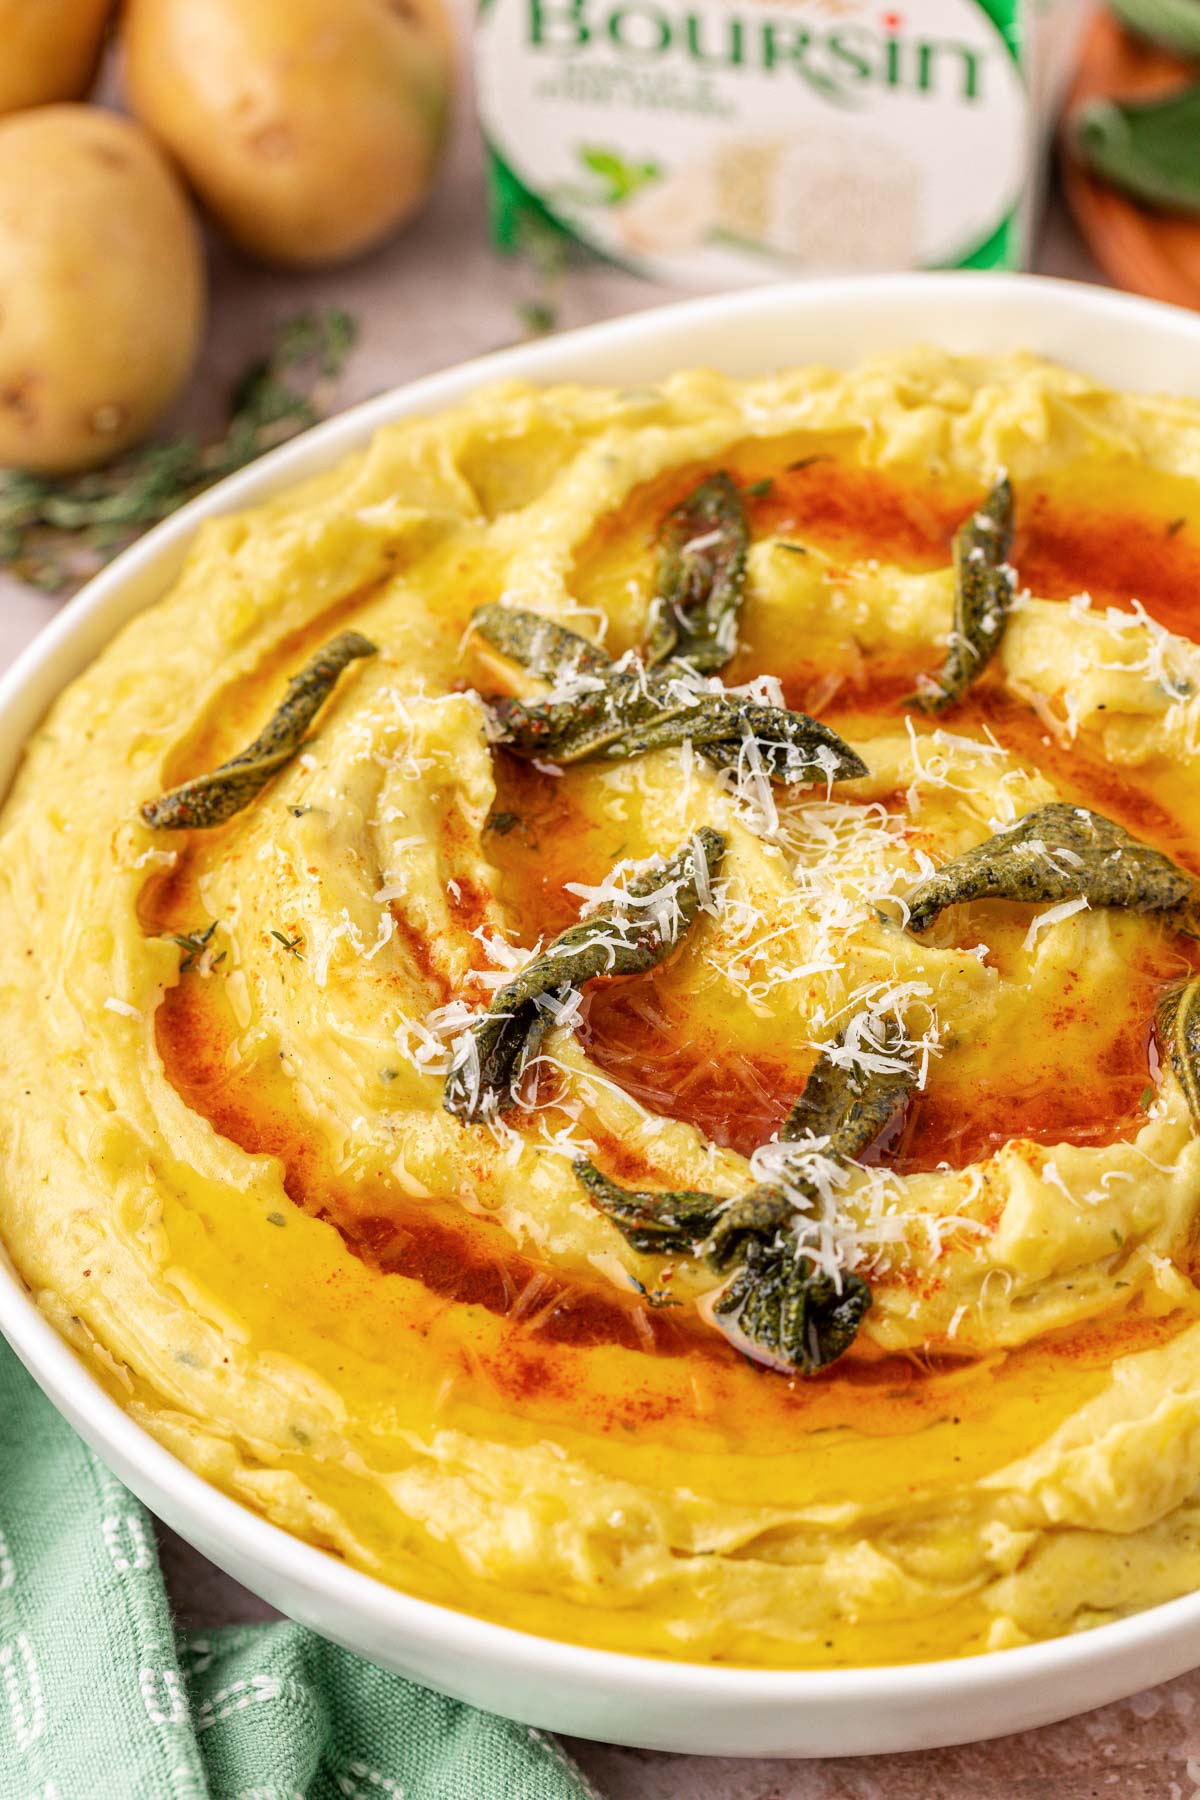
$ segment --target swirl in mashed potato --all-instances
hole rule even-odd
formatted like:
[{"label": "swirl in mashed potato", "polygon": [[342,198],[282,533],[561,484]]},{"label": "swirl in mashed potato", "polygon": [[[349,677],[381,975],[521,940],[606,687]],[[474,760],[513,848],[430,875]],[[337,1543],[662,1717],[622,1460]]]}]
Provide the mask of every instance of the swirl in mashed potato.
[{"label": "swirl in mashed potato", "polygon": [[[1096,808],[1200,874],[1200,652],[1188,634],[1200,584],[1200,407],[1117,395],[1041,361],[910,352],[843,373],[809,369],[744,384],[698,372],[638,390],[492,388],[450,413],[386,428],[361,456],[251,513],[206,524],[172,592],[130,624],[58,702],[30,744],[0,837],[0,977],[5,1011],[0,1233],[42,1310],[137,1421],[210,1480],[286,1528],[412,1593],[556,1637],[663,1656],[778,1666],[846,1665],[974,1652],[1074,1630],[1200,1584],[1200,1310],[1195,1282],[1200,1143],[1176,1076],[1156,1058],[1149,1025],[1162,990],[1194,966],[1194,947],[1150,913],[983,902],[949,909],[923,937],[897,928],[895,904],[925,873],[1036,806],[1061,798]],[[519,762],[489,741],[483,700],[501,676],[467,626],[476,607],[496,600],[539,611],[621,654],[644,634],[657,524],[690,484],[718,469],[742,484],[753,540],[731,684],[754,682],[837,728],[871,771],[858,781],[795,788],[715,771],[690,745],[564,769]],[[820,1266],[865,1275],[874,1301],[847,1356],[809,1381],[758,1366],[712,1328],[717,1276],[696,1258],[640,1255],[582,1192],[571,1163],[586,1154],[631,1187],[744,1192],[821,1048],[862,1011],[902,1019],[917,1089],[898,1129],[821,1192],[809,1240]],[[661,967],[580,994],[545,1038],[524,1106],[469,1125],[441,1105],[454,1044],[501,984],[629,863],[670,850],[705,825],[728,840],[713,903]],[[962,702],[936,721],[904,704],[951,629],[953,530],[1004,466],[1016,487],[1018,599],[995,662]],[[138,808],[252,739],[303,659],[348,626],[379,647],[343,673],[305,748],[253,802],[217,830],[156,834]]]}]

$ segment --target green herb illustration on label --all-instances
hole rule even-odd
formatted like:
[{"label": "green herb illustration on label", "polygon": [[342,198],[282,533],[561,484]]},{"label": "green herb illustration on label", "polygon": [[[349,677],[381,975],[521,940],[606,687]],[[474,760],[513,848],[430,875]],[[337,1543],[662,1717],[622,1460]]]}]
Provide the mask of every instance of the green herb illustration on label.
[{"label": "green herb illustration on label", "polygon": [[660,165],[653,161],[629,161],[614,150],[593,146],[580,146],[578,153],[579,161],[601,183],[594,203],[604,206],[613,206],[623,204],[648,184],[660,180],[662,173]]}]

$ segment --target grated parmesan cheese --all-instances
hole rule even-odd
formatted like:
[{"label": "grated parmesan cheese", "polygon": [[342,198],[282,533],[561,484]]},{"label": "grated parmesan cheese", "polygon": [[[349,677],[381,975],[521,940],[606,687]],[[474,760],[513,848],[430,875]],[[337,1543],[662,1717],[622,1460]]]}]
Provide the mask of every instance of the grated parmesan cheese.
[{"label": "grated parmesan cheese", "polygon": [[1057,904],[1035,915],[1031,921],[1024,940],[1023,946],[1026,951],[1033,949],[1040,934],[1055,924],[1089,908],[1089,901],[1081,896]]}]

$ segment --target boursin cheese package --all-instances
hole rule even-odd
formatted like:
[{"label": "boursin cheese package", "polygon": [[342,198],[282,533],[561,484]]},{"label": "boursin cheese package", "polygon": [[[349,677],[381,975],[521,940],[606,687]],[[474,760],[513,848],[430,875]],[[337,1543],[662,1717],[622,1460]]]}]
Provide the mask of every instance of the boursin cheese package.
[{"label": "boursin cheese package", "polygon": [[1082,0],[684,0],[484,0],[476,31],[477,87],[490,167],[493,231],[501,248],[518,248],[527,232],[556,230],[653,279],[698,288],[717,288],[812,272],[954,267],[1020,267],[1026,259],[1048,140],[1081,17]]}]

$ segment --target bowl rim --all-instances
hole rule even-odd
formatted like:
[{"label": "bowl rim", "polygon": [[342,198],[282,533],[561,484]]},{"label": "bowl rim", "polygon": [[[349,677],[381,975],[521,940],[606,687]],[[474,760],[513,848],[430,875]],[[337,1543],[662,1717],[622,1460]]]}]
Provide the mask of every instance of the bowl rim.
[{"label": "bowl rim", "polygon": [[[295,1536],[195,1472],[125,1411],[48,1321],[0,1243],[0,1331],[47,1395],[104,1459],[110,1454],[182,1515],[204,1520],[207,1537],[228,1543],[240,1558],[352,1614],[444,1651],[503,1665],[529,1679],[564,1678],[614,1694],[723,1705],[734,1699],[777,1706],[844,1701],[902,1703],[933,1687],[945,1703],[998,1693],[1137,1653],[1166,1636],[1200,1632],[1200,1590],[1093,1628],[1024,1645],[957,1658],[831,1669],[775,1668],[695,1662],[598,1648],[545,1636],[411,1595]],[[861,297],[883,302],[891,291],[954,306],[968,288],[976,311],[1027,294],[1031,305],[1063,306],[1085,326],[1088,319],[1169,334],[1200,353],[1200,318],[1161,303],[1046,277],[954,271],[941,273],[829,278],[688,299],[559,334],[542,342],[497,350],[388,390],[319,423],[206,491],[127,548],[69,600],[0,677],[0,736],[16,714],[18,739],[9,770],[0,769],[1,804],[30,731],[61,692],[124,624],[160,596],[177,571],[182,549],[204,520],[254,504],[365,445],[379,426],[450,404],[475,388],[511,377],[563,381],[571,361],[623,343],[660,339],[680,325],[746,322],[777,311],[793,296],[800,311]]]}]

